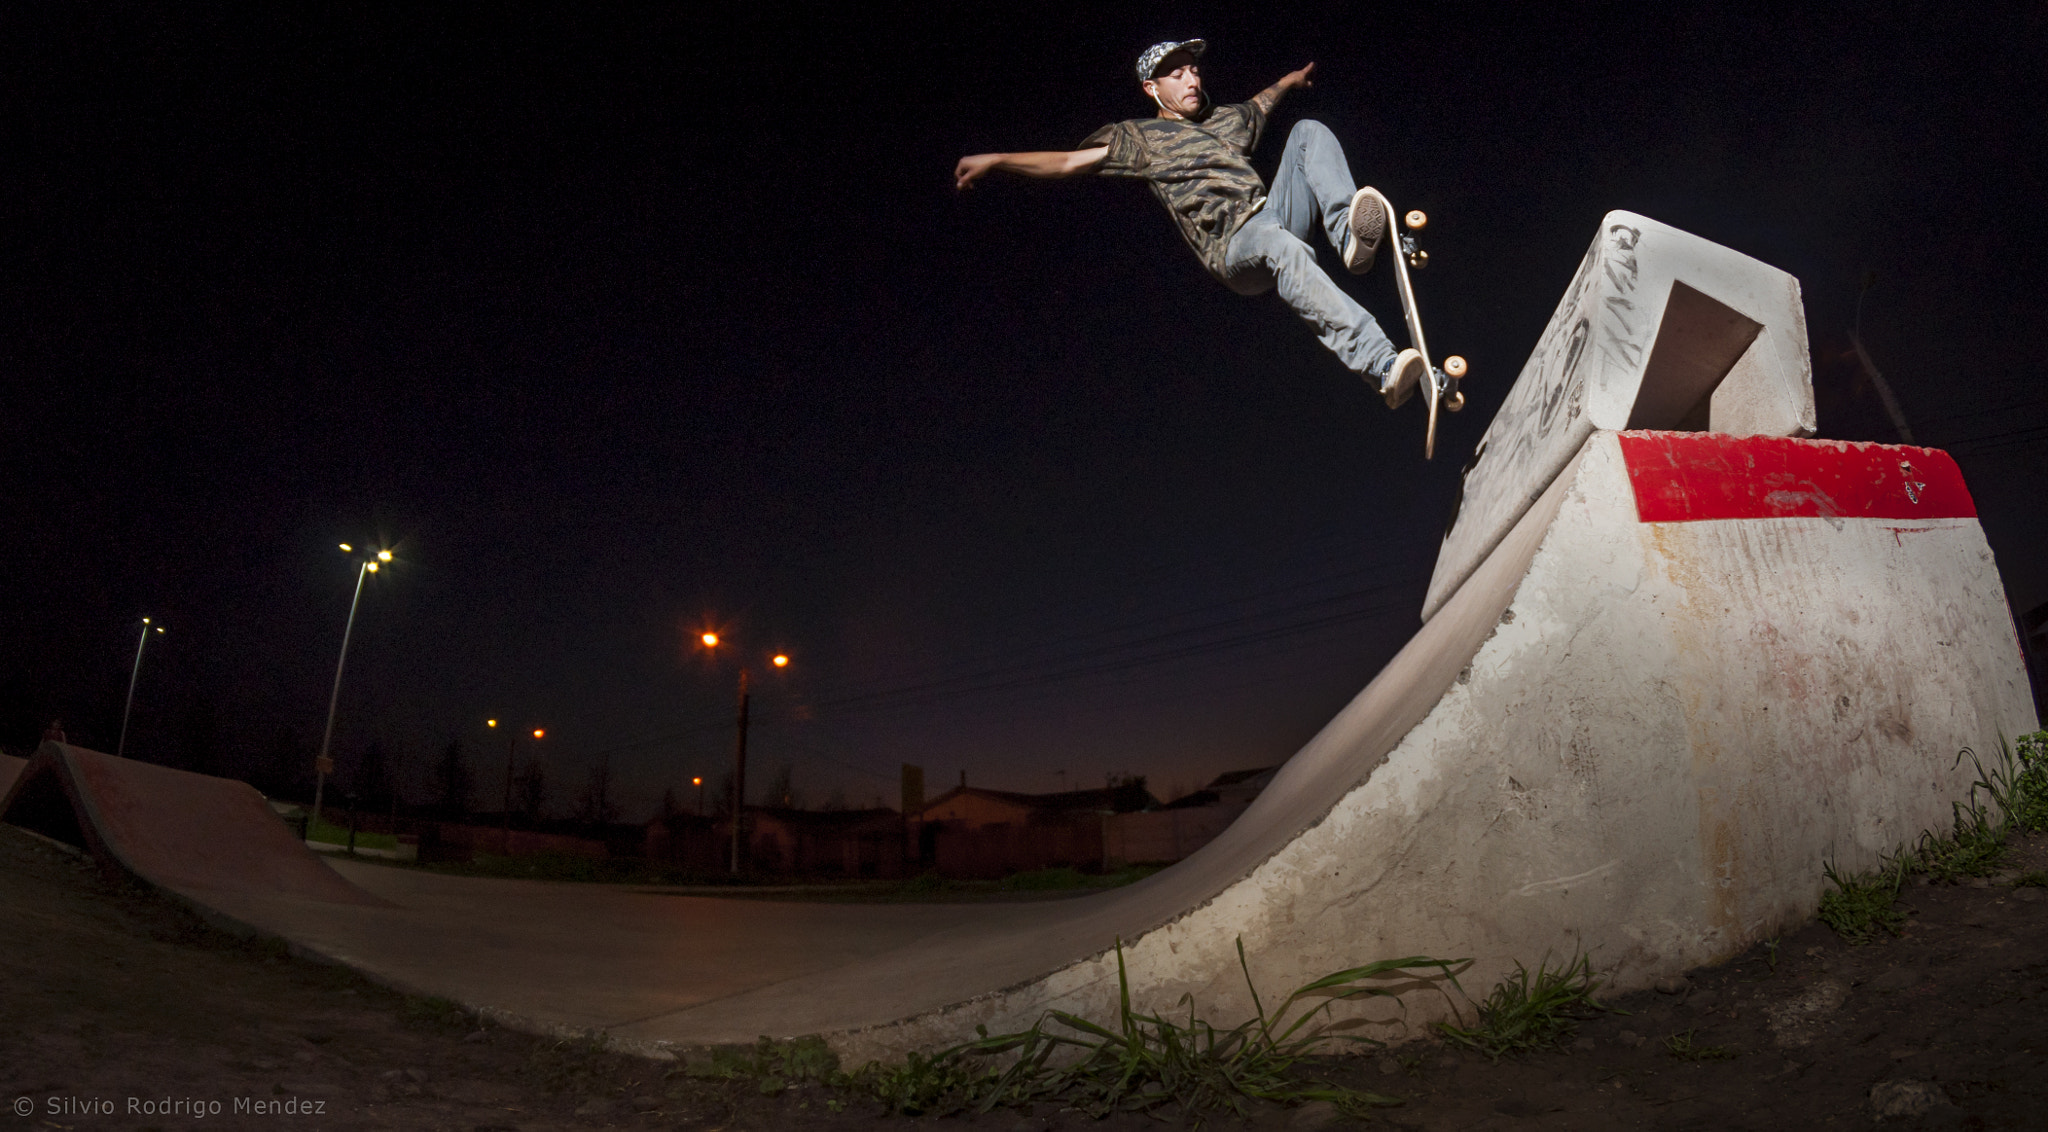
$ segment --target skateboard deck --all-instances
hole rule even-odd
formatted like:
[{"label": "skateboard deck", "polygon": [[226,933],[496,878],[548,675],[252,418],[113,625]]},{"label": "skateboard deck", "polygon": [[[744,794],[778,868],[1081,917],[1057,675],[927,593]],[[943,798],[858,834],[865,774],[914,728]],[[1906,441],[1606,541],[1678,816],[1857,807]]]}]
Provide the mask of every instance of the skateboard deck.
[{"label": "skateboard deck", "polygon": [[1459,385],[1468,368],[1464,358],[1454,355],[1446,358],[1440,369],[1433,360],[1426,340],[1414,294],[1410,269],[1421,270],[1429,258],[1418,246],[1413,233],[1427,226],[1427,216],[1417,209],[1408,212],[1397,227],[1395,210],[1384,194],[1368,186],[1364,190],[1372,195],[1383,208],[1389,232],[1395,243],[1394,269],[1404,317],[1413,348],[1421,354],[1428,374],[1421,383],[1428,414],[1425,439],[1425,459],[1433,459],[1435,434],[1440,407],[1444,412],[1458,412],[1464,403]]}]

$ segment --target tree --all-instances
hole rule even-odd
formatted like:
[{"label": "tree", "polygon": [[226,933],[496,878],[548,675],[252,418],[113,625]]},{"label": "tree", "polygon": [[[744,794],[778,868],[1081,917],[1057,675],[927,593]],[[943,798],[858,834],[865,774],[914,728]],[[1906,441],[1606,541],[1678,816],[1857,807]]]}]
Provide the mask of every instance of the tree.
[{"label": "tree", "polygon": [[469,812],[473,778],[460,737],[451,738],[433,769],[432,783],[436,804],[447,816],[460,816]]},{"label": "tree", "polygon": [[391,806],[394,776],[392,762],[381,742],[373,740],[367,747],[352,776],[351,782],[352,790],[360,805],[371,811],[384,811]]},{"label": "tree", "polygon": [[793,781],[793,767],[785,761],[769,778],[762,798],[762,805],[794,809],[801,808],[801,796]]},{"label": "tree", "polygon": [[617,809],[610,797],[611,779],[608,755],[600,758],[589,768],[584,793],[579,806],[578,817],[590,825],[602,825],[612,823],[617,817]]},{"label": "tree", "polygon": [[549,790],[545,765],[538,758],[524,763],[514,780],[514,803],[516,811],[530,823],[537,823],[541,817]]}]

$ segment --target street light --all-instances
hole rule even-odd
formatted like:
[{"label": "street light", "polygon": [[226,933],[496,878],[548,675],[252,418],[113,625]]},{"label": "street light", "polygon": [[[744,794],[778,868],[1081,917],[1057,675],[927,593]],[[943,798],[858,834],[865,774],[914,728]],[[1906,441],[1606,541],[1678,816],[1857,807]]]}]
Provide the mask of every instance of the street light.
[{"label": "street light", "polygon": [[[749,670],[743,663],[739,669],[736,720],[736,740],[731,801],[732,833],[730,873],[736,875],[740,872],[744,842],[742,833],[746,762],[746,745],[749,715]],[[717,648],[722,641],[716,632],[706,631],[699,638],[708,650]],[[786,654],[776,653],[769,662],[778,669],[789,667],[790,660]]]},{"label": "street light", "polygon": [[703,789],[704,781],[701,776],[694,776],[691,781],[697,790],[697,816],[704,816],[704,794]]},{"label": "street light", "polygon": [[[339,692],[354,620],[366,574],[378,572],[380,564],[392,561],[392,553],[387,549],[381,549],[372,554],[366,554],[361,561],[340,651],[321,747],[316,760],[316,792],[308,831],[318,824],[323,799],[325,778],[332,772],[333,764],[329,756]],[[342,542],[339,546],[344,553],[354,554],[353,546]]]},{"label": "street light", "polygon": [[153,626],[150,617],[143,617],[141,625],[137,650],[131,673],[131,679],[124,708],[123,721],[117,747],[117,757],[122,757],[125,750],[125,738],[144,647],[152,631],[158,634],[166,632],[162,627]]},{"label": "street light", "polygon": [[[507,732],[508,746],[502,823],[504,842],[503,851],[506,856],[510,856],[510,815],[512,811],[512,801],[514,770],[514,752],[517,735],[509,726]],[[545,728],[534,728],[531,733],[533,739],[539,740],[545,737]],[[491,719],[486,721],[489,728],[496,729],[499,725],[498,719]]]}]

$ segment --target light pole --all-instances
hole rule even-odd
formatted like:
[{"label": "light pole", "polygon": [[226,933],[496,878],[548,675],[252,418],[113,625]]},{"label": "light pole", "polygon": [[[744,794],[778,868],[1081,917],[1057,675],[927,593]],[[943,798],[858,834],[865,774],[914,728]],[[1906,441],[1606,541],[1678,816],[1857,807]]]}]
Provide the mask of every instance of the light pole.
[{"label": "light pole", "polygon": [[[744,842],[742,829],[745,789],[746,745],[749,716],[749,670],[743,663],[739,669],[736,720],[736,738],[731,805],[732,829],[730,873],[736,875],[740,872]],[[705,632],[699,637],[705,648],[715,650],[722,641],[716,632]],[[777,668],[786,668],[790,663],[788,655],[776,653],[770,663]]]},{"label": "light pole", "polygon": [[697,788],[697,816],[704,816],[704,779],[700,776],[694,776],[691,784]]},{"label": "light pole", "polygon": [[[507,732],[508,745],[502,822],[504,843],[503,851],[506,856],[510,856],[510,816],[512,809],[514,770],[514,751],[516,743],[516,732],[508,727]],[[536,740],[544,739],[545,728],[534,728],[531,736]],[[491,719],[486,721],[489,728],[496,729],[500,721]]]},{"label": "light pole", "polygon": [[152,631],[161,635],[165,630],[161,627],[153,626],[150,617],[143,617],[142,623],[124,709],[123,720],[117,747],[117,757],[123,757],[125,749],[125,739],[144,647]]},{"label": "light pole", "polygon": [[[389,549],[380,549],[373,555],[365,555],[361,561],[336,669],[321,747],[316,760],[316,792],[308,832],[319,820],[324,792],[325,777],[332,772],[333,764],[329,753],[339,695],[354,620],[366,574],[378,571],[380,564],[393,560]],[[338,545],[344,553],[354,554],[351,544],[342,543]]]}]

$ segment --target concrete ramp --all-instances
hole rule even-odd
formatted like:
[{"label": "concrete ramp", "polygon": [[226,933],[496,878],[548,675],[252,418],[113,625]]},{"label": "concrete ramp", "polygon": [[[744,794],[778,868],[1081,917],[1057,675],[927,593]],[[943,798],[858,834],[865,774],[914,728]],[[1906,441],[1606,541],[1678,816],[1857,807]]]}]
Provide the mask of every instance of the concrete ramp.
[{"label": "concrete ramp", "polygon": [[[1808,440],[1813,406],[1796,281],[1775,269],[1642,217],[1612,213],[1468,470],[1417,636],[1276,777],[1238,821],[1186,861],[1126,889],[1057,903],[932,908],[808,906],[450,878],[350,864],[339,867],[390,905],[375,909],[289,897],[304,871],[213,895],[216,906],[393,983],[492,1009],[533,1026],[603,1029],[624,1046],[688,1045],[821,1033],[847,1058],[887,1057],[1034,1023],[1050,1007],[1108,1019],[1116,1008],[1119,939],[1139,1008],[1166,1011],[1187,993],[1210,1020],[1232,1025],[1253,1013],[1236,961],[1240,938],[1267,999],[1335,970],[1409,954],[1471,959],[1464,985],[1481,991],[1514,966],[1582,952],[1621,990],[1726,957],[1815,911],[1827,859],[1855,870],[1948,817],[1975,774],[1955,753],[2035,729],[2032,703],[1996,569],[1956,466],[1940,451]],[[1366,1034],[1399,1040],[1449,1013],[1440,986],[1343,1006]],[[87,801],[106,797],[105,756],[47,746],[35,763]],[[188,853],[131,847],[179,832],[105,836],[159,871]],[[245,856],[178,879],[224,883],[261,864]]]},{"label": "concrete ramp", "polygon": [[[1935,450],[1709,434],[1600,431],[1389,667],[1280,773],[1239,823],[1194,857],[1148,882],[1000,941],[963,930],[867,963],[758,990],[624,1029],[627,1036],[684,1040],[712,1033],[842,1030],[844,1045],[872,1054],[958,1039],[975,1025],[1021,1028],[1052,1007],[1103,1017],[1115,1010],[1114,957],[1097,954],[1004,987],[1035,956],[1121,935],[1138,1002],[1162,1010],[1188,992],[1220,1022],[1250,1015],[1233,947],[1241,937],[1264,989],[1275,992],[1368,960],[1420,953],[1476,960],[1465,982],[1482,989],[1514,965],[1584,951],[1623,990],[1730,955],[1813,914],[1825,859],[1861,869],[1923,829],[1944,826],[1975,774],[1955,753],[2033,728],[2032,709],[1998,578],[1955,464]],[[888,1025],[863,1027],[859,1011],[826,1009],[846,984],[886,988],[902,1010],[924,990],[946,987],[956,1001]],[[1356,1009],[1392,1039],[1443,1016],[1446,998],[1429,989]],[[988,991],[959,997],[977,977]]]},{"label": "concrete ramp", "polygon": [[220,911],[224,897],[253,895],[354,906],[382,906],[384,902],[344,880],[292,835],[256,790],[245,783],[133,761],[66,744],[46,741],[21,771],[0,805],[0,820],[88,850],[104,864]]},{"label": "concrete ramp", "polygon": [[4,799],[27,764],[27,760],[15,756],[0,754],[0,799]]}]

